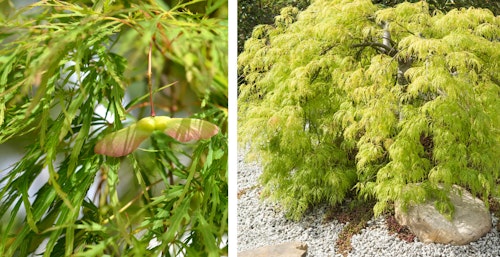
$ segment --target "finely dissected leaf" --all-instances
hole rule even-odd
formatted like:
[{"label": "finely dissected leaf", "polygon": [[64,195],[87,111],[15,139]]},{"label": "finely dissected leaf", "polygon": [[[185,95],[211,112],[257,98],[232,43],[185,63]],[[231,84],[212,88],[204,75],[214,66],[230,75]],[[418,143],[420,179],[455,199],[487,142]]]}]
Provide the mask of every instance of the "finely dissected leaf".
[{"label": "finely dissected leaf", "polygon": [[127,155],[134,151],[143,141],[151,135],[153,131],[138,127],[138,124],[133,124],[128,127],[115,132],[111,133],[107,135],[97,143],[94,149],[96,154],[101,154],[113,157],[119,157]]},{"label": "finely dissected leaf", "polygon": [[476,8],[452,10],[448,13],[432,12],[428,1],[408,2],[388,8],[375,5],[369,0],[317,0],[301,13],[289,8],[276,18],[274,26],[265,25],[256,27],[252,36],[245,44],[245,51],[238,57],[240,77],[239,112],[239,139],[251,146],[252,155],[261,156],[264,170],[261,178],[267,194],[281,202],[292,218],[300,218],[307,208],[320,202],[339,203],[354,193],[364,197],[375,197],[379,202],[375,207],[377,215],[395,201],[410,203],[420,202],[435,195],[435,191],[446,191],[437,185],[461,185],[486,199],[498,187],[500,146],[500,104],[498,100],[500,80],[498,79],[500,38],[492,32],[500,29],[500,22],[490,11]]},{"label": "finely dissected leaf", "polygon": [[161,129],[165,123],[166,127],[163,131],[164,133],[181,142],[188,142],[194,140],[207,139],[215,135],[219,132],[219,128],[215,125],[209,122],[203,120],[186,118],[172,118],[164,119],[161,117],[155,117],[158,118],[162,118],[160,121],[161,127],[157,127],[157,129]]}]

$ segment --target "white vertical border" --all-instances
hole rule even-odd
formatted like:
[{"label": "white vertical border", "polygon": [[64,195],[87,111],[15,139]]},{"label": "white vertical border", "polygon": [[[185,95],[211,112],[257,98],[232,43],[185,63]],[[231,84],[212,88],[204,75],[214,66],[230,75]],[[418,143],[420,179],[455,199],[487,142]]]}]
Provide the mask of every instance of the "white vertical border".
[{"label": "white vertical border", "polygon": [[228,50],[228,198],[229,202],[228,219],[228,256],[230,257],[237,256],[237,10],[237,0],[228,0],[228,30],[229,35]]}]

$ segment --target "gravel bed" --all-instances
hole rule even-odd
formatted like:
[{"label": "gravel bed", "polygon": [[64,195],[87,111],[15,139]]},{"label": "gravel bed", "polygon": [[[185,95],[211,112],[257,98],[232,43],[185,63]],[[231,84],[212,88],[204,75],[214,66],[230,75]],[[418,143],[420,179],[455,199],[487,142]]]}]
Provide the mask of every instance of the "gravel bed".
[{"label": "gravel bed", "polygon": [[[261,189],[257,182],[262,170],[258,162],[244,162],[244,155],[246,151],[238,151],[238,205],[237,210],[238,225],[237,230],[238,252],[269,245],[274,245],[291,241],[301,241],[308,245],[308,257],[336,256],[343,256],[336,253],[335,244],[338,235],[344,225],[335,220],[324,223],[323,218],[327,210],[327,206],[317,206],[306,214],[300,222],[293,222],[286,219],[283,211],[278,205],[265,200],[261,200],[259,196]],[[356,257],[367,256],[387,257],[400,256],[415,257],[419,256],[432,257],[470,256],[479,257],[500,257],[500,234],[496,229],[497,218],[493,216],[493,229],[478,241],[462,246],[456,246],[437,244],[426,244],[419,242],[417,238],[412,244],[399,239],[393,235],[389,235],[383,218],[372,219],[361,233],[353,236],[351,241],[353,249],[348,256]]]}]

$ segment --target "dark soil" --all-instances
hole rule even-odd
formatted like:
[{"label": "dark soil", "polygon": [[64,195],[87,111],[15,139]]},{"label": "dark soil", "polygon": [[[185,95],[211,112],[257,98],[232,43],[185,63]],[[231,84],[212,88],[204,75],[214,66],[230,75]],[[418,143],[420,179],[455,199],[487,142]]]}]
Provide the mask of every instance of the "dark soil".
[{"label": "dark soil", "polygon": [[402,240],[408,242],[414,242],[415,236],[409,229],[407,226],[403,226],[398,223],[393,214],[386,214],[385,217],[386,224],[389,231],[389,234],[392,235],[396,234],[397,237]]},{"label": "dark soil", "polygon": [[[339,206],[334,207],[324,216],[324,222],[328,222],[332,220],[336,220],[342,223],[346,224],[338,236],[336,243],[337,252],[342,254],[343,256],[347,256],[352,249],[351,240],[352,236],[361,232],[361,230],[367,227],[367,223],[373,216],[373,208],[375,204],[375,201],[371,201],[367,202],[353,202]],[[415,235],[411,233],[407,226],[401,226],[396,220],[393,212],[384,214],[384,218],[390,235],[395,235],[400,239],[407,242],[414,242]],[[498,208],[500,213],[500,204]]]},{"label": "dark soil", "polygon": [[347,223],[343,228],[338,237],[336,243],[336,247],[338,252],[345,256],[352,250],[351,239],[353,235],[360,233],[363,228],[366,228],[368,222],[373,216],[373,207],[376,202],[366,202],[362,203],[352,203],[350,206],[346,205],[338,206],[327,213],[324,218],[324,222],[328,222],[335,219],[342,223]]},{"label": "dark soil", "polygon": [[[489,205],[491,213],[493,213],[495,217],[496,217],[500,219],[500,205],[499,201],[495,199],[492,197],[490,197],[489,200]],[[500,220],[498,223],[497,221],[496,228],[499,232],[500,230]]]}]

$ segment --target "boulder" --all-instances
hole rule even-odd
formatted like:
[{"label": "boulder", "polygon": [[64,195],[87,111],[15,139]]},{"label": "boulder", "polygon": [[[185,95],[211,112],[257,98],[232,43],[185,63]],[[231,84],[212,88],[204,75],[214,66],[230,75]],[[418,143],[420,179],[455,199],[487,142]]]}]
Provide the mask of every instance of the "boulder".
[{"label": "boulder", "polygon": [[396,220],[402,225],[406,225],[423,243],[435,243],[461,245],[474,241],[478,239],[490,231],[492,224],[490,213],[481,200],[473,196],[466,190],[455,185],[450,192],[450,200],[454,205],[455,211],[451,221],[439,213],[435,206],[433,201],[428,201],[424,203],[408,207],[406,214],[396,202],[395,214]]},{"label": "boulder", "polygon": [[305,257],[307,253],[307,245],[303,243],[299,242],[288,242],[283,244],[267,246],[251,250],[244,251],[238,253],[238,257]]}]

